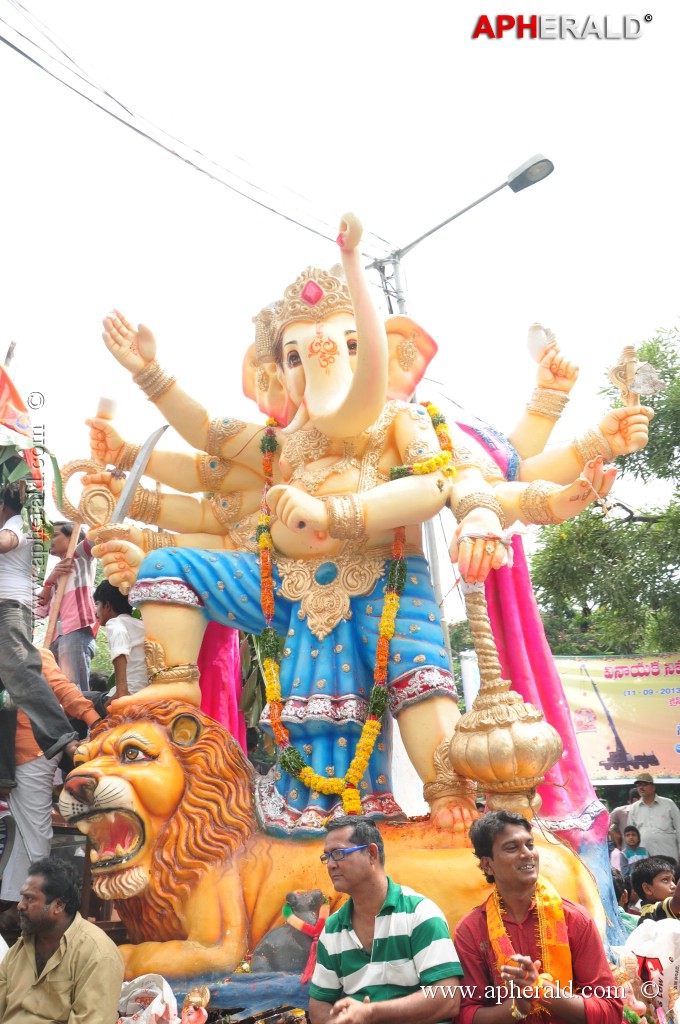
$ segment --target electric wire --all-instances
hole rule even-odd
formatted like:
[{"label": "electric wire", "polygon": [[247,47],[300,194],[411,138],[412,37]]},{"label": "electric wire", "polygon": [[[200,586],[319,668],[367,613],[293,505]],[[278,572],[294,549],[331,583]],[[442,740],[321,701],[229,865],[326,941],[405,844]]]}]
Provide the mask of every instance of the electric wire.
[{"label": "electric wire", "polygon": [[[10,7],[29,22],[32,28],[45,38],[48,44],[64,57],[66,62],[48,51],[42,44],[0,16],[0,23],[44,57],[45,63],[0,32],[0,41],[41,70],[111,117],[173,156],[246,199],[307,231],[334,242],[336,232],[327,219],[308,209],[303,211],[293,205],[293,211],[281,209],[281,203],[291,205],[291,200],[275,194],[257,182],[214,161],[204,153],[190,146],[136,113],[93,79],[54,37],[52,33],[17,0],[6,0]],[[368,258],[375,257],[374,248],[382,255],[393,246],[379,235],[369,232],[362,238],[362,252]],[[285,189],[295,200],[311,205],[301,194]],[[64,71],[64,75],[47,65],[47,61]],[[68,74],[76,79],[76,84],[65,80]],[[80,85],[95,91],[95,96],[90,95]],[[251,167],[251,178],[259,173]],[[249,167],[240,157],[234,157],[241,163]],[[245,188],[252,189],[255,194],[249,194]],[[118,110],[113,109],[106,103],[115,105]],[[314,223],[305,223],[304,218]]]}]

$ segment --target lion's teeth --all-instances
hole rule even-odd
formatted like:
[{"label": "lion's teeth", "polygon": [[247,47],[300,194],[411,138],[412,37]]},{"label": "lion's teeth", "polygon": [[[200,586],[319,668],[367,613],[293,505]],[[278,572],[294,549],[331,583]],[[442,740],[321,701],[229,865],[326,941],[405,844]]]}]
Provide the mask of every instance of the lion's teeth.
[{"label": "lion's teeth", "polygon": [[78,824],[78,828],[84,835],[88,835],[91,830],[91,821],[83,821]]},{"label": "lion's teeth", "polygon": [[96,850],[92,849],[90,852],[90,859],[91,863],[96,863],[98,862],[100,858],[99,854]]},{"label": "lion's teeth", "polygon": [[126,853],[125,852],[121,844],[116,844],[115,851],[116,856],[120,857],[124,855]]}]

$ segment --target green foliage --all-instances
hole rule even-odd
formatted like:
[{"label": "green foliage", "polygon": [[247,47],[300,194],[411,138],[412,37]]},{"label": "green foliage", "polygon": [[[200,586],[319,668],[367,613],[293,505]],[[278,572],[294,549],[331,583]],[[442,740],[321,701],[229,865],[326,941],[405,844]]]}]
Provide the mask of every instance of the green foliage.
[{"label": "green foliage", "polygon": [[463,715],[466,711],[463,695],[461,682],[462,676],[460,660],[460,652],[475,649],[468,621],[464,621],[448,624],[452,661],[452,668],[455,679],[458,685],[459,695],[458,706],[460,711]]},{"label": "green foliage", "polygon": [[[673,495],[667,507],[636,512],[623,519],[604,518],[599,510],[592,508],[568,523],[541,529],[531,564],[531,573],[548,638],[554,654],[571,655],[658,653],[680,650],[680,488]],[[648,402],[655,410],[648,447],[621,460],[621,469],[646,481],[653,479],[677,480],[680,476],[680,330],[661,330],[638,350],[639,359],[653,364],[668,387]]]},{"label": "green foliage", "polygon": [[114,671],[110,655],[108,640],[104,629],[100,628],[95,639],[96,650],[90,668],[91,672],[100,672],[110,677]]},{"label": "green foliage", "polygon": [[239,709],[244,714],[247,728],[251,728],[257,726],[263,709],[265,705],[265,688],[260,659],[266,656],[277,656],[269,650],[265,655],[258,649],[257,638],[252,634],[240,633],[240,656],[242,687]]},{"label": "green foliage", "polygon": [[644,517],[644,521],[628,520],[608,521],[598,512],[588,511],[568,523],[542,530],[531,563],[532,577],[548,638],[554,653],[563,655],[657,653],[680,650],[680,496],[678,492],[666,509]]}]

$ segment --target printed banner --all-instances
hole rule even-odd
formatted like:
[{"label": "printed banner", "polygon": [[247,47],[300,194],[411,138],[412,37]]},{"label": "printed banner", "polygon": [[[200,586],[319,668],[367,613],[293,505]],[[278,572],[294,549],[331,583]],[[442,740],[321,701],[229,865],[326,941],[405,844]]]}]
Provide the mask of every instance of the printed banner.
[{"label": "printed banner", "polygon": [[630,782],[635,774],[647,770],[660,780],[673,781],[680,777],[680,654],[659,656],[592,658],[555,657],[555,663],[563,684],[584,764],[593,784]]}]

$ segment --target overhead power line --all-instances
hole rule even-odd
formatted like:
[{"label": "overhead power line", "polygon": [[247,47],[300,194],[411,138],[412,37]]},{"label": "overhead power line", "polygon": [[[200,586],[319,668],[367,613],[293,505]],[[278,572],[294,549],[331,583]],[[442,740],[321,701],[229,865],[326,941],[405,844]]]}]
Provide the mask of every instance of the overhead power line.
[{"label": "overhead power line", "polygon": [[[22,19],[23,31],[1,16],[0,23],[5,26],[6,34],[0,31],[1,42],[100,110],[173,156],[246,199],[305,230],[332,241],[336,238],[339,217],[333,222],[324,214],[319,214],[305,197],[284,187],[284,195],[278,194],[258,182],[258,171],[239,157],[234,157],[242,166],[244,174],[226,167],[149,121],[116,98],[110,91],[98,84],[68,51],[65,45],[18,0],[5,0],[6,4]],[[368,232],[362,239],[362,252],[369,260],[381,257],[394,248],[392,244],[378,235]]]}]

